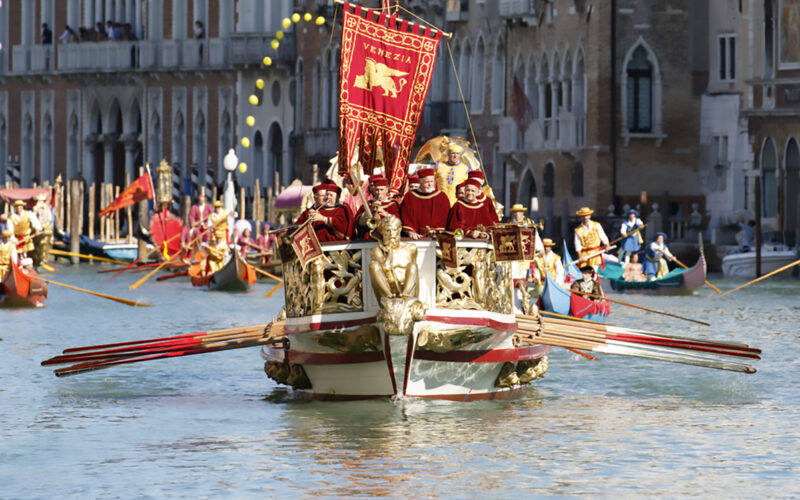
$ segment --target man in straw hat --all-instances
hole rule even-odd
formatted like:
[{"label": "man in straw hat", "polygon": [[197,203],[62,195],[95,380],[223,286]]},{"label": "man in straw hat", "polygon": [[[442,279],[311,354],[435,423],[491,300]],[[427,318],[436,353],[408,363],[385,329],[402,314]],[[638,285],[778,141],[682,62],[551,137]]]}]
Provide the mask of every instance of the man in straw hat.
[{"label": "man in straw hat", "polygon": [[34,250],[34,245],[33,238],[40,233],[43,229],[40,222],[34,213],[25,209],[25,203],[21,200],[16,200],[13,205],[14,211],[10,218],[14,226],[14,235],[17,240],[17,248],[22,257],[27,257],[27,253]]},{"label": "man in straw hat", "polygon": [[207,226],[212,229],[210,230],[211,234],[210,239],[214,239],[221,242],[229,243],[228,218],[229,214],[223,207],[223,201],[218,200],[213,203],[214,212],[208,217]]},{"label": "man in straw hat", "polygon": [[544,250],[543,254],[537,255],[536,262],[542,274],[547,273],[559,286],[563,286],[565,275],[561,257],[552,250],[555,245],[551,238],[543,238],[542,243]]},{"label": "man in straw hat", "polygon": [[604,267],[602,256],[599,252],[604,248],[608,249],[609,241],[601,225],[597,222],[591,220],[591,216],[595,211],[587,207],[583,207],[575,213],[581,217],[581,224],[575,228],[574,246],[579,258],[579,264],[582,266],[588,265],[596,269],[599,267]]},{"label": "man in straw hat", "polygon": [[15,244],[11,239],[13,234],[11,230],[5,229],[0,234],[0,280],[5,277],[11,265],[17,263],[18,257]]},{"label": "man in straw hat", "polygon": [[416,191],[410,191],[405,196],[400,211],[403,229],[406,234],[413,239],[419,239],[427,234],[429,230],[441,230],[445,228],[450,205],[447,195],[437,189],[434,168],[422,168],[417,173],[420,178],[420,189]]}]

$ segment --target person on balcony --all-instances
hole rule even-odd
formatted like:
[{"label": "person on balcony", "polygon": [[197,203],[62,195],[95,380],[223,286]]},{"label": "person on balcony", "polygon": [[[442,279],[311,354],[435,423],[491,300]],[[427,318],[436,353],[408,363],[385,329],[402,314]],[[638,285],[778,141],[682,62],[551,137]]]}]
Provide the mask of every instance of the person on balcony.
[{"label": "person on balcony", "polygon": [[400,209],[403,231],[411,238],[417,240],[428,234],[432,230],[441,230],[445,228],[450,207],[449,197],[443,192],[438,190],[436,184],[436,171],[432,168],[422,168],[417,173],[420,179],[420,188],[415,191],[410,191],[405,195]]},{"label": "person on balcony", "polygon": [[488,228],[496,223],[495,218],[491,218],[485,209],[484,205],[477,200],[478,195],[481,189],[481,182],[475,178],[471,178],[466,181],[465,194],[465,198],[457,201],[450,210],[449,213],[446,226],[448,230],[453,231],[460,229],[464,231],[466,237],[478,239],[489,239]]},{"label": "person on balcony", "polygon": [[579,258],[579,263],[581,267],[587,265],[591,266],[595,269],[602,266],[603,261],[601,251],[604,247],[608,247],[609,241],[601,225],[597,222],[591,220],[591,216],[595,211],[587,207],[583,207],[575,213],[581,217],[581,224],[575,230],[574,245]]},{"label": "person on balcony", "polygon": [[658,232],[654,241],[650,245],[645,255],[645,260],[643,264],[644,269],[644,273],[648,276],[648,280],[652,280],[661,278],[665,276],[669,273],[669,268],[667,263],[667,259],[674,260],[673,256],[666,245],[666,234],[662,232]]},{"label": "person on balcony", "polygon": [[348,239],[349,220],[347,210],[344,206],[339,205],[330,207],[328,204],[328,190],[333,188],[327,183],[321,183],[313,187],[314,206],[304,211],[296,221],[295,226],[309,221],[315,231],[317,238],[319,242],[324,242],[344,240]]},{"label": "person on balcony", "polygon": [[[397,201],[389,198],[389,180],[385,176],[379,175],[374,175],[369,178],[369,187],[372,198],[369,204],[375,223],[390,215],[400,218],[400,207]],[[359,239],[371,239],[371,230],[368,226],[368,217],[365,207],[361,206],[356,214],[356,233]]]},{"label": "person on balcony", "polygon": [[74,31],[69,25],[65,25],[65,28],[61,35],[58,38],[62,44],[73,43],[78,41],[78,36]]},{"label": "person on balcony", "polygon": [[52,30],[50,30],[47,23],[42,23],[41,43],[44,45],[50,45],[53,43],[53,39]]},{"label": "person on balcony", "polygon": [[638,211],[631,209],[626,212],[627,219],[621,224],[620,233],[623,237],[619,254],[620,260],[625,263],[629,262],[632,254],[638,253],[643,242],[641,231],[634,232],[637,228],[641,228],[644,224],[639,217]]}]

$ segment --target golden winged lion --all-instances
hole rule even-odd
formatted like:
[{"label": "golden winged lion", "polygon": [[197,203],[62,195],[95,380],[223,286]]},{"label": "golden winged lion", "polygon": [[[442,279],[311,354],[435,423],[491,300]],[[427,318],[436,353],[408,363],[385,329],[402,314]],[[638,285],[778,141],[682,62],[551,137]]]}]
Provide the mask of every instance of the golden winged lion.
[{"label": "golden winged lion", "polygon": [[398,70],[390,68],[383,63],[376,62],[374,59],[367,57],[365,60],[364,74],[358,75],[355,79],[354,86],[371,92],[374,87],[381,87],[383,90],[383,96],[397,97],[398,92],[401,92],[407,81],[406,77],[399,79],[399,87],[396,83],[393,77],[404,76],[408,75],[408,72]]}]

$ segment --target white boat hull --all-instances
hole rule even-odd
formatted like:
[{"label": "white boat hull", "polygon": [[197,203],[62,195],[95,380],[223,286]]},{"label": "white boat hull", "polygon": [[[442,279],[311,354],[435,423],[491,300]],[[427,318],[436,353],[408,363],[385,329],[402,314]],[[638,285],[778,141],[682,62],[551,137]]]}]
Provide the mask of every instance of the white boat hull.
[{"label": "white boat hull", "polygon": [[[756,278],[755,259],[755,252],[747,252],[724,256],[722,263],[722,269],[725,277],[751,278]],[[798,259],[797,252],[790,250],[784,251],[766,251],[761,253],[761,271],[762,275],[783,267]],[[795,267],[792,267],[778,274],[778,276],[790,278]]]}]

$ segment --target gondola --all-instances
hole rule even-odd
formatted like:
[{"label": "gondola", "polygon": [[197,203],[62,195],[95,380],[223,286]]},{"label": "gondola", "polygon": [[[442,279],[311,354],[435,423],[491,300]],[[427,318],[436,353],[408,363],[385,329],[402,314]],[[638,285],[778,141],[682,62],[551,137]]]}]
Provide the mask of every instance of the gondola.
[{"label": "gondola", "polygon": [[706,261],[701,248],[701,253],[695,265],[687,269],[675,268],[664,277],[648,281],[626,281],[622,279],[623,271],[622,264],[609,262],[605,262],[605,269],[599,272],[601,283],[605,290],[612,289],[616,292],[658,294],[689,294],[703,286],[706,279]]},{"label": "gondola", "polygon": [[39,308],[44,306],[48,291],[47,286],[41,281],[25,273],[16,265],[12,265],[2,281],[1,286],[4,295],[0,295],[0,307]]},{"label": "gondola", "polygon": [[253,268],[237,255],[233,255],[228,260],[224,266],[214,273],[206,276],[198,263],[189,269],[192,285],[196,287],[206,287],[210,290],[237,292],[248,291],[251,286],[256,282],[256,274]]},{"label": "gondola", "polygon": [[556,313],[562,315],[567,315],[582,319],[599,322],[605,322],[610,310],[608,301],[598,302],[571,292],[563,288],[556,283],[548,273],[545,286],[541,296],[543,310]]}]

